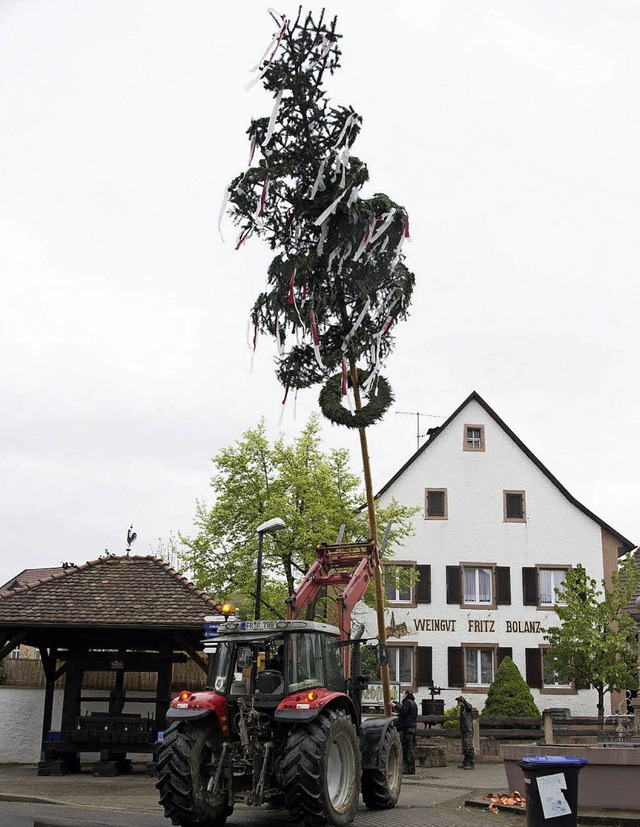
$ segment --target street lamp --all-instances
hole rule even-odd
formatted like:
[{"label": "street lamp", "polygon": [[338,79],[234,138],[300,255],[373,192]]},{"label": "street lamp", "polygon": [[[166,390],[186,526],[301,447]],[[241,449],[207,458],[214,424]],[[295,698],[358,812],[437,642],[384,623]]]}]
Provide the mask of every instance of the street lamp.
[{"label": "street lamp", "polygon": [[272,534],[287,527],[282,519],[278,518],[274,518],[263,523],[257,527],[258,541],[257,577],[256,592],[256,598],[254,615],[254,619],[260,619],[261,599],[262,559],[263,555],[263,538],[264,534]]}]

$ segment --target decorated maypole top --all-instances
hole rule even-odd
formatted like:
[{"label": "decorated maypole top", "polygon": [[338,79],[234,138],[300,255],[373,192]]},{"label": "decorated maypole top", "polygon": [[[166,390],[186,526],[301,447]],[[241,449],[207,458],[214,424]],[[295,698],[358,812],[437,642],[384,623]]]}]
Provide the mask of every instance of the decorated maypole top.
[{"label": "decorated maypole top", "polygon": [[[239,230],[235,248],[239,248],[253,235],[264,238],[276,253],[268,269],[266,290],[258,296],[251,313],[253,347],[259,332],[275,337],[278,351],[276,373],[286,391],[324,383],[320,399],[322,411],[331,421],[351,427],[365,427],[380,419],[393,400],[389,384],[379,375],[384,360],[393,347],[393,325],[407,314],[415,279],[403,262],[403,244],[410,234],[407,212],[383,193],[364,199],[360,194],[369,177],[366,165],[352,153],[363,120],[350,106],[332,106],[323,88],[323,77],[339,68],[340,50],[335,18],[326,26],[323,12],[316,24],[311,14],[293,21],[271,12],[279,28],[256,68],[250,87],[259,81],[275,100],[270,115],[252,121],[248,130],[249,158],[247,169],[236,177],[227,189],[228,209]],[[359,410],[341,405],[352,381],[354,367],[368,402]]]},{"label": "decorated maypole top", "polygon": [[[341,55],[335,17],[328,26],[322,12],[317,22],[300,10],[295,21],[270,11],[278,29],[257,66],[250,87],[260,82],[275,100],[270,114],[252,121],[248,130],[249,154],[248,167],[229,184],[221,216],[226,206],[239,229],[236,250],[254,235],[264,238],[276,253],[268,268],[267,287],[256,299],[251,316],[254,349],[259,333],[274,336],[278,348],[276,375],[285,389],[283,404],[289,391],[322,383],[319,400],[322,413],[334,423],[359,429],[371,539],[377,550],[377,528],[365,428],[380,419],[393,401],[391,388],[380,372],[393,346],[393,324],[407,316],[415,279],[403,262],[403,244],[409,236],[409,218],[404,208],[380,192],[366,199],[360,194],[369,177],[366,165],[352,153],[363,120],[350,106],[332,106],[323,88],[323,78],[338,68]],[[376,551],[375,581],[379,640],[385,642],[382,578]],[[381,668],[386,715],[391,711],[388,665]]]}]

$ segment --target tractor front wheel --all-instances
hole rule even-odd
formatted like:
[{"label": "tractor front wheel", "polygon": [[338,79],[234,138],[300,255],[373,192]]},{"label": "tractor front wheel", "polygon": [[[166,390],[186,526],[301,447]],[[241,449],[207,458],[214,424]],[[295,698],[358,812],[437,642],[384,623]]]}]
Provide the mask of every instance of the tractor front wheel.
[{"label": "tractor front wheel", "polygon": [[354,819],[359,799],[361,768],[360,748],[355,727],[349,716],[342,710],[327,710],[319,715],[315,720],[294,730],[288,738],[283,766],[284,786],[286,805],[293,815],[309,827],[317,827],[328,824],[334,827],[348,827]]},{"label": "tractor front wheel", "polygon": [[219,788],[214,795],[208,788],[211,780],[222,757],[223,736],[207,720],[194,723],[183,721],[174,721],[165,732],[163,741],[158,753],[156,768],[157,780],[156,785],[160,794],[160,802],[172,824],[181,827],[222,827],[233,810],[229,788],[230,776],[225,767],[221,768]]}]

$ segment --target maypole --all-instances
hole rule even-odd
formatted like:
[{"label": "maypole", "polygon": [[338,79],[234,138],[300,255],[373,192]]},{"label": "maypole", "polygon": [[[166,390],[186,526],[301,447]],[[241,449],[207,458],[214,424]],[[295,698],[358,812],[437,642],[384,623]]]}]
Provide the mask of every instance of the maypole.
[{"label": "maypole", "polygon": [[[415,278],[403,263],[402,246],[410,234],[407,211],[382,193],[363,199],[359,193],[368,180],[368,167],[351,152],[363,120],[351,107],[331,105],[322,84],[325,73],[334,74],[341,56],[335,18],[325,25],[323,11],[317,21],[299,10],[295,21],[271,12],[278,29],[257,65],[249,88],[259,82],[274,97],[270,115],[252,121],[248,129],[249,157],[247,168],[229,184],[221,216],[227,208],[239,230],[235,245],[238,250],[253,234],[266,240],[276,253],[268,269],[266,290],[257,297],[251,315],[254,350],[258,332],[274,336],[278,348],[276,375],[285,389],[283,405],[290,391],[323,383],[318,402],[324,415],[335,423],[359,430],[370,533],[377,549],[378,537],[366,429],[382,417],[393,401],[392,389],[379,371],[393,346],[392,326],[407,315]],[[379,641],[386,642],[382,579],[379,555],[374,573]],[[386,715],[391,713],[388,665],[381,668]]]}]

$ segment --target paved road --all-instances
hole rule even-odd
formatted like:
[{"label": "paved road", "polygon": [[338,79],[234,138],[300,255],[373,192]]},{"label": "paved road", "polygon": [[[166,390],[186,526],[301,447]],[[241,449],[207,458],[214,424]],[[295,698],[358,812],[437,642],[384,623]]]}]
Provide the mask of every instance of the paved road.
[{"label": "paved road", "polygon": [[[37,777],[34,768],[0,768],[0,827],[170,827],[158,804],[153,780],[141,773],[115,778],[95,778],[89,773],[55,778]],[[474,773],[466,773],[454,767],[421,770],[417,776],[405,780],[399,805],[392,811],[370,811],[363,807],[358,812],[352,827],[486,827],[488,818],[493,818],[480,807],[466,807],[464,801],[475,798],[479,800],[483,792],[506,792],[506,777],[502,765],[478,765]],[[228,827],[247,825],[254,827],[285,827],[296,823],[289,818],[287,811],[249,808],[237,804],[236,809],[227,822]],[[526,822],[522,815],[502,811],[499,827],[525,827]]]},{"label": "paved road", "polygon": [[[130,775],[113,778],[94,777],[88,769],[80,774],[60,777],[38,777],[34,766],[0,766],[0,827],[170,827],[159,806],[153,779],[145,775],[143,766]],[[498,817],[484,810],[483,793],[507,793],[505,769],[499,764],[478,764],[473,772],[460,771],[454,766],[419,770],[418,775],[404,779],[400,801],[394,810],[373,812],[360,808],[352,827],[500,827],[527,827],[524,813],[499,808]],[[294,824],[285,811],[249,808],[238,804],[227,823],[228,827],[287,827]],[[587,811],[580,809],[577,824],[640,827],[640,813]]]}]

